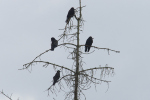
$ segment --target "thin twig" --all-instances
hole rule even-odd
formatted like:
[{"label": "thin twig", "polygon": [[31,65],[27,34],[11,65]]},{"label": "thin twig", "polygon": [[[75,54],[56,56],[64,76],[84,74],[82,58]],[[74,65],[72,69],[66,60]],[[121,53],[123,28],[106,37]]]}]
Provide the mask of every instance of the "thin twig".
[{"label": "thin twig", "polygon": [[3,91],[4,90],[0,91],[0,93],[10,100],[12,100],[11,96],[6,95]]}]

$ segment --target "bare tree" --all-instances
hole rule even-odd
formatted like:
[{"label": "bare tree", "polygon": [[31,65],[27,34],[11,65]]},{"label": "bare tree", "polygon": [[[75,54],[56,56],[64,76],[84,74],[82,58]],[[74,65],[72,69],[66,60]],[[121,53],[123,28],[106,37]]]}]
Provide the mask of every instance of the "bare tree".
[{"label": "bare tree", "polygon": [[[61,69],[61,76],[57,82],[59,90],[62,91],[64,91],[66,93],[65,100],[81,100],[80,96],[84,96],[86,100],[86,97],[83,92],[83,90],[87,90],[91,87],[91,83],[92,84],[96,85],[101,83],[102,82],[108,83],[112,81],[103,80],[103,78],[107,75],[114,75],[114,68],[107,65],[103,67],[100,66],[92,68],[86,69],[83,68],[84,60],[83,62],[82,55],[86,54],[90,54],[93,52],[88,53],[84,53],[81,47],[85,46],[84,44],[80,45],[80,40],[79,42],[80,36],[80,32],[81,32],[84,25],[84,20],[82,16],[82,9],[86,6],[81,6],[81,0],[79,0],[79,7],[75,9],[75,15],[74,15],[76,22],[77,20],[77,25],[74,25],[72,19],[70,19],[70,22],[66,23],[66,25],[64,29],[59,29],[64,31],[63,32],[59,37],[61,38],[57,41],[61,40],[63,41],[61,45],[60,43],[57,47],[63,47],[72,51],[73,52],[69,52],[68,59],[72,59],[74,61],[72,65],[72,68],[67,67],[55,64],[51,62],[40,60],[36,60],[39,58],[44,54],[52,50],[50,49],[49,49],[44,52],[40,54],[36,57],[31,62],[24,64],[22,69],[19,70],[21,70],[32,68],[33,65],[37,63],[43,63],[43,66],[46,67],[50,65],[52,65],[55,71],[56,70]],[[49,95],[49,92],[53,93],[51,94],[56,94],[57,88],[54,88],[54,85],[51,85],[47,90]],[[118,51],[107,48],[102,48],[94,46],[90,46],[93,48],[98,49],[96,50],[102,49],[107,50],[109,55],[109,51],[110,51],[118,53],[120,52]],[[74,29],[78,30],[76,32],[71,34],[71,30],[72,30]],[[65,91],[64,87],[66,87],[70,90],[69,91]],[[96,73],[100,75],[100,77],[96,77]],[[75,44],[73,43],[76,42]]]}]

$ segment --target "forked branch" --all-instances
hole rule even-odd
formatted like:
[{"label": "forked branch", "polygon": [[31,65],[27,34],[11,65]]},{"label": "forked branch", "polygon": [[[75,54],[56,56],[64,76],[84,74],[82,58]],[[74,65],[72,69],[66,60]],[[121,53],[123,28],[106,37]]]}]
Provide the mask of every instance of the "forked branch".
[{"label": "forked branch", "polygon": [[[34,58],[36,59],[34,59],[29,63],[22,65],[26,67],[23,69],[28,69],[29,66],[33,64],[32,63],[38,58],[41,58],[39,57],[46,53],[52,50],[50,49],[49,49],[44,52],[40,54],[36,57]],[[65,45],[63,46],[67,45],[71,45],[76,46],[75,44],[69,43],[64,43],[57,46]],[[28,65],[27,66],[27,64],[28,64]],[[19,70],[20,70],[20,69],[19,68]]]},{"label": "forked branch", "polygon": [[82,75],[86,77],[86,76],[91,78],[92,79],[93,79],[104,82],[112,82],[110,81],[104,80],[93,77],[94,76],[89,76],[88,74],[80,73],[80,75]]}]

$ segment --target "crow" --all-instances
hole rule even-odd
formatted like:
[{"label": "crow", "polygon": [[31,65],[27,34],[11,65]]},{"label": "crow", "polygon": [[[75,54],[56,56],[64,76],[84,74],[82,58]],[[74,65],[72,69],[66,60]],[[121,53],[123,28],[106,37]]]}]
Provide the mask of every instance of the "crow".
[{"label": "crow", "polygon": [[92,44],[93,42],[93,38],[90,36],[86,41],[85,48],[85,52],[89,52]]},{"label": "crow", "polygon": [[58,42],[53,36],[51,39],[52,44],[51,42],[51,51],[54,51],[54,48],[58,46]]},{"label": "crow", "polygon": [[66,21],[67,25],[68,24],[71,18],[72,17],[73,17],[75,13],[74,9],[75,10],[73,6],[68,12],[67,18]]},{"label": "crow", "polygon": [[59,77],[60,79],[60,72],[59,69],[53,78],[53,84],[54,86],[56,82],[57,84]]}]

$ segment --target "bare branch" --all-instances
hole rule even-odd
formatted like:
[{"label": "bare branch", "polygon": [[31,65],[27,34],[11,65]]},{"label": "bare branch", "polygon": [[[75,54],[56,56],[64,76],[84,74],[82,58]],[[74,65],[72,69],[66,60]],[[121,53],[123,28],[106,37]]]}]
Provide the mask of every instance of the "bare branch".
[{"label": "bare branch", "polygon": [[11,96],[6,95],[3,91],[4,90],[0,91],[0,93],[10,100],[12,100]]},{"label": "bare branch", "polygon": [[[23,69],[27,69],[30,65],[32,65],[32,64],[37,58],[40,58],[41,55],[45,54],[47,52],[51,51],[51,49],[46,50],[46,51],[37,56],[35,59],[31,61],[30,63],[28,63],[28,65],[27,64],[24,64],[23,66],[26,66],[25,68],[23,68]],[[19,70],[22,70],[22,69],[19,69]],[[27,66],[26,65],[27,65]]]},{"label": "bare branch", "polygon": [[102,69],[106,68],[106,69],[110,68],[111,69],[115,69],[112,67],[97,67],[88,69],[80,71],[79,72],[79,73],[91,70],[98,69]]},{"label": "bare branch", "polygon": [[77,46],[77,45],[70,43],[64,43],[57,46],[66,45],[70,45]]},{"label": "bare branch", "polygon": [[[117,53],[120,53],[120,51],[113,50],[108,48],[101,48],[94,46],[90,46],[93,47],[97,49],[102,49],[110,51],[113,51]],[[87,45],[80,45],[80,47],[83,46],[89,46]]]},{"label": "bare branch", "polygon": [[94,52],[96,50],[94,50],[88,53],[81,53],[84,54],[90,54]]},{"label": "bare branch", "polygon": [[78,19],[76,15],[74,15],[76,19],[77,21]]},{"label": "bare branch", "polygon": [[[27,69],[37,58],[41,58],[39,57],[46,53],[52,50],[50,49],[47,50],[36,57],[35,58],[35,59],[31,61],[28,65],[29,66],[24,67]],[[70,45],[77,46],[75,44],[69,43],[64,43],[57,46],[66,45]],[[68,47],[66,48],[70,48],[72,47]],[[25,66],[25,65],[26,64],[22,65]],[[19,68],[19,70],[20,70],[20,69]]]},{"label": "bare branch", "polygon": [[80,73],[80,75],[87,76],[93,79],[105,82],[112,82],[110,81],[100,79],[90,76],[87,74]]},{"label": "bare branch", "polygon": [[[74,71],[66,67],[62,66],[52,63],[44,61],[35,61],[25,64],[24,65],[24,66],[28,66],[32,64],[30,63],[43,63],[48,64],[62,68],[70,71],[74,73],[76,73]],[[23,68],[18,70],[23,70],[29,68],[27,67]]]}]

